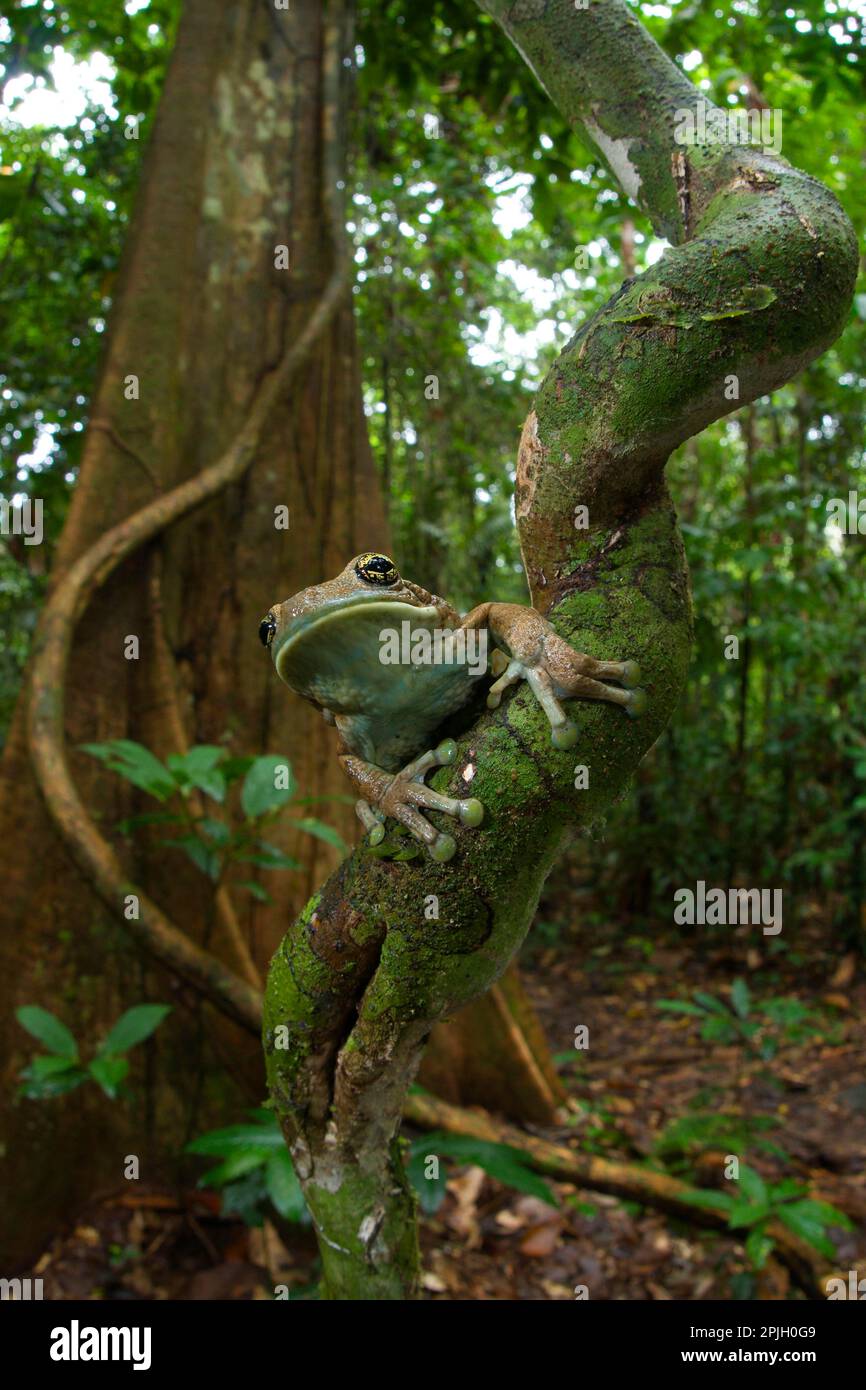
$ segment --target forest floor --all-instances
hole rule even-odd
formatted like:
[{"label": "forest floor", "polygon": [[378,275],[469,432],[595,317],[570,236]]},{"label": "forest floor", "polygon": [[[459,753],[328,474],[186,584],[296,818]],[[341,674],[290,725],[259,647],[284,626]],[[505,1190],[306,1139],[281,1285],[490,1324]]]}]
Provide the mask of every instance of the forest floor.
[{"label": "forest floor", "polygon": [[[651,1162],[697,1186],[720,1189],[726,1156],[733,1155],[769,1182],[797,1178],[814,1197],[846,1213],[852,1229],[831,1228],[838,1272],[866,1268],[866,977],[862,959],[841,953],[817,911],[805,916],[788,940],[761,936],[758,927],[688,941],[688,928],[636,929],[634,922],[586,924],[586,907],[560,878],[523,956],[522,971],[571,1097],[562,1127],[532,1132],[626,1163]],[[760,1272],[752,1268],[743,1243],[746,1232],[713,1232],[613,1196],[548,1180],[558,1206],[502,1186],[480,1168],[450,1165],[445,1200],[421,1222],[425,1294],[432,1299],[573,1299],[579,1285],[594,1299],[710,1299],[803,1297],[772,1252]],[[45,1298],[158,1299],[267,1299],[281,1283],[293,1298],[312,1296],[316,1276],[316,1246],[310,1230],[270,1224],[257,1229],[220,1215],[220,1197],[207,1191],[126,1193],[90,1204],[52,1243],[31,1272],[43,1277]],[[671,998],[700,1010],[694,1014],[658,1006]],[[575,1047],[575,1029],[588,1027],[588,1047]]]}]

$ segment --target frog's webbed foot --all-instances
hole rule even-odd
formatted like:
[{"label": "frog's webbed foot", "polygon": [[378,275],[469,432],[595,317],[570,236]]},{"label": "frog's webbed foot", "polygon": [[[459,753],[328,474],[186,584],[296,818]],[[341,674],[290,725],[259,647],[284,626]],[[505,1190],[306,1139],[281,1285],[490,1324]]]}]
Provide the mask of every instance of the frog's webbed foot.
[{"label": "frog's webbed foot", "polygon": [[[638,687],[641,672],[635,661],[603,662],[577,651],[555,633],[551,625],[534,610],[511,604],[489,604],[469,615],[465,623],[474,626],[486,621],[492,634],[508,647],[510,655],[500,651],[494,652],[491,664],[496,679],[488,694],[487,707],[497,708],[504,690],[525,678],[550,722],[552,741],[557,748],[568,749],[577,742],[577,728],[567,715],[561,703],[562,699],[577,698],[604,700],[621,705],[631,717],[638,717],[646,707],[646,693]],[[606,684],[610,679],[619,683],[614,686]]]},{"label": "frog's webbed foot", "polygon": [[356,813],[370,834],[370,844],[379,844],[384,837],[384,818],[391,816],[406,827],[415,839],[425,845],[431,857],[438,862],[447,862],[455,854],[456,844],[452,836],[438,831],[417,808],[434,809],[457,818],[466,827],[477,827],[483,820],[483,807],[478,799],[456,799],[437,792],[424,784],[424,777],[431,768],[453,764],[458,748],[453,740],[447,738],[435,749],[424,753],[394,775],[350,755],[343,756],[340,760],[351,781],[364,795],[356,804]]}]

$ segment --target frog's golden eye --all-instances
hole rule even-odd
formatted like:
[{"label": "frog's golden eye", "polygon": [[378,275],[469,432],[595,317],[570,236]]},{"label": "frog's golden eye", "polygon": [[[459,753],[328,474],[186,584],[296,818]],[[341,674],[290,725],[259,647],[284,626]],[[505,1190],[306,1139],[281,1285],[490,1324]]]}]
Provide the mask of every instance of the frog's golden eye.
[{"label": "frog's golden eye", "polygon": [[268,647],[270,646],[276,631],[276,619],[272,610],[266,616],[261,622],[258,630],[259,638],[263,646]]},{"label": "frog's golden eye", "polygon": [[369,584],[380,586],[392,586],[400,581],[399,572],[391,559],[385,555],[374,553],[368,553],[358,557],[355,566],[356,573],[360,579]]}]

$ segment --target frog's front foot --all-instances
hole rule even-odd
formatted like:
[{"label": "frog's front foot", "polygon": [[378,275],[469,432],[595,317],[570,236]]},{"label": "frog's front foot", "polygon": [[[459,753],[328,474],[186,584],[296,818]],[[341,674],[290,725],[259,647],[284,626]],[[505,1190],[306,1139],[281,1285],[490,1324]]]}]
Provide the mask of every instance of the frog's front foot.
[{"label": "frog's front foot", "polygon": [[352,782],[365,795],[356,804],[356,812],[370,835],[370,843],[376,845],[384,839],[384,817],[391,816],[406,827],[416,840],[425,845],[431,857],[438,862],[448,862],[457,850],[453,836],[438,831],[417,808],[434,809],[456,818],[467,827],[477,827],[483,820],[483,807],[478,799],[456,799],[437,792],[424,784],[424,777],[431,768],[453,764],[458,748],[453,740],[447,739],[436,748],[423,754],[393,775],[352,756],[345,756],[340,760]]},{"label": "frog's front foot", "polygon": [[[494,651],[491,664],[496,679],[488,694],[487,707],[497,708],[504,690],[525,678],[549,720],[553,745],[564,750],[573,747],[578,737],[577,727],[568,717],[561,703],[561,699],[578,698],[604,700],[621,705],[631,717],[638,717],[646,709],[646,692],[639,688],[640,669],[635,661],[603,662],[577,651],[557,635],[549,623],[533,610],[511,605],[493,605],[491,612],[491,629],[508,645],[509,653]],[[614,686],[606,684],[610,679],[619,683]]]}]

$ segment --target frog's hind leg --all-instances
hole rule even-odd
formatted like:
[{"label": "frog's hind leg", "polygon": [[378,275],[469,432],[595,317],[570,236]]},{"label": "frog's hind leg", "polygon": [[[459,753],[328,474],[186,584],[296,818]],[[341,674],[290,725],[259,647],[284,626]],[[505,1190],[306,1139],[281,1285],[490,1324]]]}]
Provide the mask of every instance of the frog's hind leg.
[{"label": "frog's hind leg", "polygon": [[476,798],[462,799],[448,797],[426,786],[423,780],[430,768],[452,764],[456,757],[456,744],[450,739],[415,759],[397,773],[391,774],[348,754],[339,759],[350,779],[364,797],[356,803],[356,812],[370,835],[371,844],[379,844],[384,836],[383,817],[391,816],[403,824],[418,841],[425,845],[432,858],[440,862],[447,862],[457,850],[452,836],[439,832],[417,808],[422,807],[439,811],[454,817],[467,827],[477,827],[483,819],[483,807]]},{"label": "frog's hind leg", "polygon": [[551,725],[551,740],[555,747],[566,750],[576,744],[578,736],[577,726],[568,717],[558,696],[603,700],[623,706],[630,716],[635,717],[642,712],[645,702],[644,691],[635,689],[631,690],[607,685],[588,676],[573,676],[566,692],[555,685],[545,668],[527,670],[526,678],[539,703],[542,707]]}]

